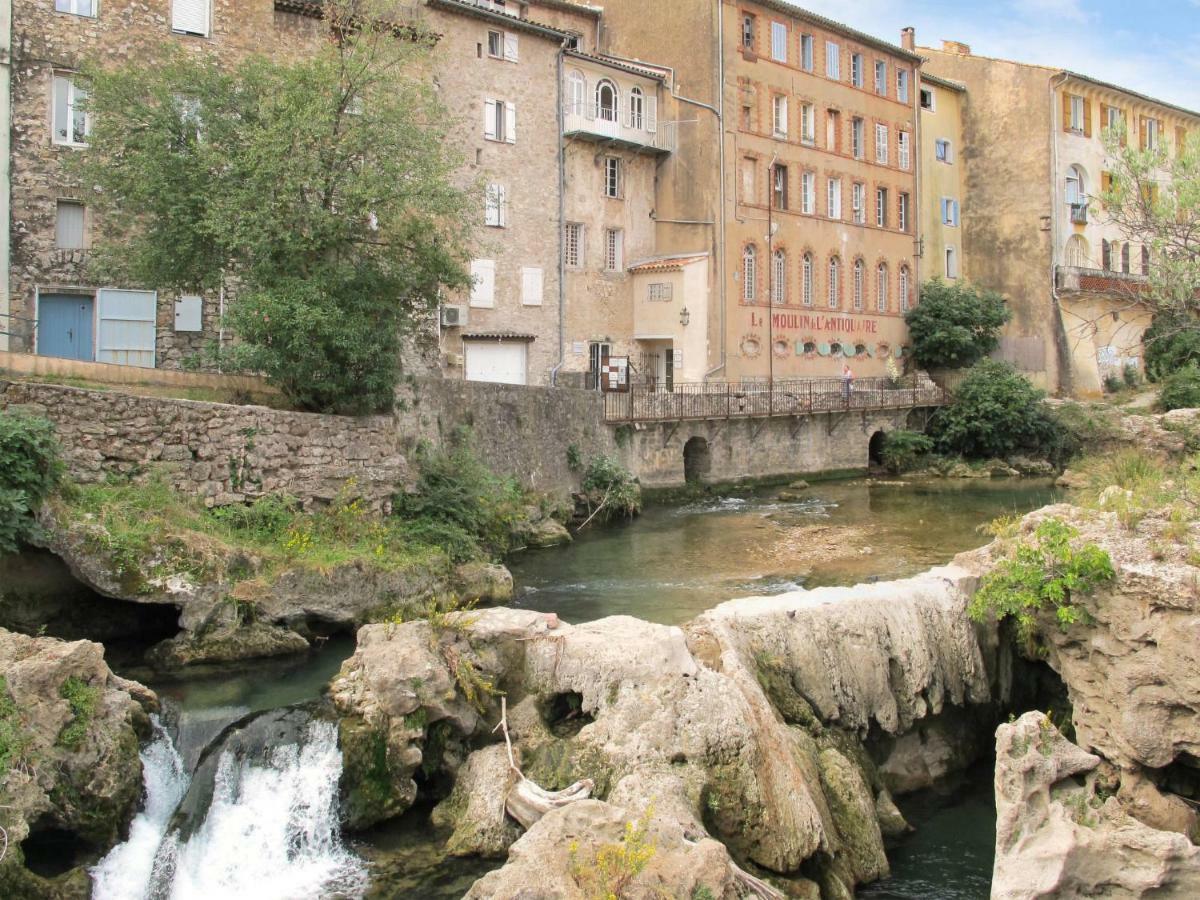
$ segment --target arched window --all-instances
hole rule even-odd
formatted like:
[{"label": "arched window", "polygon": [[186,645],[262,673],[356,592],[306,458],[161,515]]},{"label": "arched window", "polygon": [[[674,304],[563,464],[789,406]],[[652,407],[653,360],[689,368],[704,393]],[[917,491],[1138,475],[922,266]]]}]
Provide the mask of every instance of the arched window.
[{"label": "arched window", "polygon": [[1122,245],[1121,254],[1121,271],[1126,274],[1130,274],[1131,270],[1130,253],[1130,244],[1126,242]]},{"label": "arched window", "polygon": [[888,301],[888,268],[886,263],[880,263],[877,269],[877,300],[879,312],[887,312],[889,308]]},{"label": "arched window", "polygon": [[1082,169],[1076,165],[1072,165],[1068,170],[1066,180],[1066,202],[1071,205],[1079,205],[1086,202],[1086,180]]},{"label": "arched window", "polygon": [[568,113],[574,115],[583,115],[585,111],[586,95],[586,78],[580,70],[573,70],[568,77]]},{"label": "arched window", "polygon": [[752,302],[756,301],[757,271],[757,251],[755,245],[747,245],[744,250],[743,257],[743,297],[746,302]]},{"label": "arched window", "polygon": [[1148,246],[1143,245],[1141,249],[1141,255],[1142,275],[1150,275],[1151,269],[1151,261],[1150,250]]},{"label": "arched window", "polygon": [[1112,271],[1112,243],[1106,239],[1102,239],[1102,269],[1108,271]]},{"label": "arched window", "polygon": [[802,301],[805,306],[812,306],[813,302],[813,261],[811,253],[805,253],[802,264]]},{"label": "arched window", "polygon": [[862,259],[856,259],[854,263],[853,272],[853,301],[854,309],[861,310],[864,308],[864,293],[865,267]]},{"label": "arched window", "polygon": [[828,303],[830,309],[837,309],[840,304],[840,262],[839,257],[835,256],[830,259],[829,268]]},{"label": "arched window", "polygon": [[1090,253],[1090,248],[1086,240],[1082,235],[1074,234],[1068,238],[1065,249],[1066,265],[1071,267],[1084,268],[1089,267]]},{"label": "arched window", "polygon": [[615,84],[606,78],[597,83],[596,94],[597,116],[602,120],[616,123],[618,120],[618,93]]},{"label": "arched window", "polygon": [[782,249],[775,249],[773,256],[771,295],[771,304],[781,305],[786,303],[786,252]]},{"label": "arched window", "polygon": [[645,126],[645,108],[644,95],[641,88],[636,86],[631,89],[629,100],[629,117],[628,126],[634,129],[643,129]]},{"label": "arched window", "polygon": [[901,265],[899,272],[899,300],[901,313],[909,310],[911,301],[910,294],[910,272],[907,265]]}]

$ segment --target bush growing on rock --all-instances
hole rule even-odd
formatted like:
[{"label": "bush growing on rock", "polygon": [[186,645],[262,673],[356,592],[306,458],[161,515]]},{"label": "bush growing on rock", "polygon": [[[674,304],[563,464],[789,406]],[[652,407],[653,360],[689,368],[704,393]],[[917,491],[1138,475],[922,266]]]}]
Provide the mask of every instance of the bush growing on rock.
[{"label": "bush growing on rock", "polygon": [[923,433],[904,430],[903,429],[886,433],[881,453],[881,461],[886,469],[894,474],[910,471],[918,466],[933,450],[933,440]]},{"label": "bush growing on rock", "polygon": [[48,420],[3,411],[0,415],[0,554],[15,552],[35,527],[33,514],[58,486],[64,473],[53,425]]},{"label": "bush growing on rock", "polygon": [[1159,406],[1165,412],[1177,409],[1190,409],[1200,407],[1200,369],[1195,365],[1189,365],[1165,379],[1159,398]]},{"label": "bush growing on rock", "polygon": [[998,347],[999,331],[1012,316],[1002,296],[995,292],[977,289],[964,283],[949,284],[937,277],[921,286],[920,303],[905,315],[911,336],[914,359],[919,366],[929,368],[960,368],[970,366]]}]

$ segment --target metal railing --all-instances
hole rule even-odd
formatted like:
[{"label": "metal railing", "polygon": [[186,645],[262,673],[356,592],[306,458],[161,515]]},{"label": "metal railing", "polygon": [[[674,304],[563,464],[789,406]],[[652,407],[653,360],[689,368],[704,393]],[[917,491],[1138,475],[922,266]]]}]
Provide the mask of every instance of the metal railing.
[{"label": "metal railing", "polygon": [[673,385],[671,391],[636,384],[627,392],[605,394],[605,418],[607,422],[640,422],[804,415],[861,410],[879,410],[939,406],[949,403],[947,392],[925,376],[906,376],[899,384],[885,377],[856,379],[848,385],[840,378],[817,378],[773,382],[711,382]]},{"label": "metal railing", "polygon": [[608,109],[589,102],[570,102],[563,107],[563,126],[565,134],[590,134],[610,140],[618,140],[666,152],[673,152],[676,147],[676,123],[660,121],[644,116],[638,121],[630,121],[618,108]]}]

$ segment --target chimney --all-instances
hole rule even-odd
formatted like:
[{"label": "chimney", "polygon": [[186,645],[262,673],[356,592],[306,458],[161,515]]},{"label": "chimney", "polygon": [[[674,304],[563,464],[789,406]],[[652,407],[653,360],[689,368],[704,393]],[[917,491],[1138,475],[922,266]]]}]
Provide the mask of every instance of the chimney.
[{"label": "chimney", "polygon": [[910,26],[901,29],[901,47],[906,50],[912,52],[915,50],[915,28]]},{"label": "chimney", "polygon": [[971,49],[969,45],[958,41],[943,40],[943,52],[956,55],[971,56]]}]

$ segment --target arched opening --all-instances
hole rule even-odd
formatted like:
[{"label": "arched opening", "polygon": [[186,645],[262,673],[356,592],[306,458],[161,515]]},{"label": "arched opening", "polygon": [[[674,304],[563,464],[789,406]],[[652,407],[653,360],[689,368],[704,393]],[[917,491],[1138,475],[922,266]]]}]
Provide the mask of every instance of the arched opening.
[{"label": "arched opening", "polygon": [[683,449],[685,480],[687,484],[699,484],[705,481],[711,469],[711,454],[707,439],[697,436],[689,439]]},{"label": "arched opening", "polygon": [[598,117],[602,120],[614,123],[618,121],[618,96],[616,86],[607,78],[598,83],[596,91],[596,101],[598,112]]},{"label": "arched opening", "polygon": [[886,442],[886,433],[882,430],[874,433],[870,439],[868,449],[868,456],[870,464],[875,465],[881,465],[883,461],[882,457],[884,446]]},{"label": "arched opening", "polygon": [[1069,237],[1066,243],[1065,253],[1067,266],[1082,268],[1089,268],[1090,248],[1086,240],[1082,235],[1074,234]]}]

